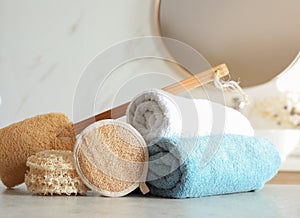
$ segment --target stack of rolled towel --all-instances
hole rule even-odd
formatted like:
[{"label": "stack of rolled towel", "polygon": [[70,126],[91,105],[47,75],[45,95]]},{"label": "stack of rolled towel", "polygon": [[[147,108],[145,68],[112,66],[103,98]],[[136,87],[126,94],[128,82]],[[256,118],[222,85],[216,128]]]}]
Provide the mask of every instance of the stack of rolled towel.
[{"label": "stack of rolled towel", "polygon": [[254,137],[254,131],[247,118],[237,111],[217,103],[202,99],[189,99],[173,95],[160,90],[149,90],[135,97],[127,109],[127,121],[141,133],[148,145],[149,153],[149,168],[147,180],[152,194],[163,197],[178,198],[186,198],[252,191],[261,189],[267,181],[277,174],[280,164],[280,158],[275,146],[266,139]]}]

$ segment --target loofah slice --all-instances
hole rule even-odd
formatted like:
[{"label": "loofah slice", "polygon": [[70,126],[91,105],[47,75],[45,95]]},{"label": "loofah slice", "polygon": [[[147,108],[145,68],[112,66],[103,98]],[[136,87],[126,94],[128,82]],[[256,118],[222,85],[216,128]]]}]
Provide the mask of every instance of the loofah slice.
[{"label": "loofah slice", "polygon": [[32,192],[36,194],[43,195],[78,195],[76,194],[84,195],[89,190],[83,183],[76,171],[74,164],[73,153],[70,151],[57,151],[51,150],[49,151],[43,151],[29,157],[26,164],[29,169],[25,176],[25,183],[28,189]]},{"label": "loofah slice", "polygon": [[81,134],[77,136],[77,140],[74,151],[74,155],[75,163],[78,173],[88,187],[104,196],[116,197],[123,196],[131,192],[138,187],[141,187],[142,192],[147,192],[145,184],[148,166],[148,153],[147,146],[142,136],[130,125],[124,122],[113,120],[102,120],[91,125],[84,130]]},{"label": "loofah slice", "polygon": [[73,150],[75,142],[75,135],[73,129],[73,125],[66,115],[59,113],[51,113],[49,114],[41,115],[13,124],[2,129],[0,129],[0,176],[3,184],[9,187],[13,187],[24,182],[24,178],[26,170],[26,164],[27,158],[41,151],[48,150]]}]

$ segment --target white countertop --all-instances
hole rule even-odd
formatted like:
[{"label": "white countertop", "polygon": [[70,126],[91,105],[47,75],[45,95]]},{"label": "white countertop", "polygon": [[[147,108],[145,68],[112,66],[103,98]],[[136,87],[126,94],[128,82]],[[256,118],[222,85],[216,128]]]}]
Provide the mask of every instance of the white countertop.
[{"label": "white countertop", "polygon": [[96,197],[94,193],[89,193],[88,196],[71,197],[51,196],[53,197],[33,196],[27,191],[24,184],[15,189],[7,190],[0,182],[0,217],[62,217],[154,217],[231,217],[287,217],[291,218],[296,217],[300,217],[300,185],[266,185],[264,189],[258,192],[253,192],[227,195],[181,200],[157,198],[135,194],[120,198]]}]

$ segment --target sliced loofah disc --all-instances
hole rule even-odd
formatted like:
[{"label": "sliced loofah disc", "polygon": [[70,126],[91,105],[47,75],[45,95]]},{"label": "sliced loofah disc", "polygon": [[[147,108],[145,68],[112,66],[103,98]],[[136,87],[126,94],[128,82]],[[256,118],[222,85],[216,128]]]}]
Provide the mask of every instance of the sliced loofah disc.
[{"label": "sliced loofah disc", "polygon": [[84,195],[88,190],[78,175],[76,171],[74,163],[73,154],[71,151],[53,150],[48,151],[43,151],[29,157],[26,164],[29,169],[28,170],[25,176],[25,183],[28,189],[32,192],[36,194],[43,195],[78,195],[76,194]]},{"label": "sliced loofah disc", "polygon": [[102,120],[87,127],[81,134],[77,136],[77,140],[74,151],[75,164],[78,172],[84,182],[88,187],[104,196],[116,197],[123,196],[131,192],[145,182],[148,168],[148,153],[147,146],[142,136],[130,125],[124,122],[113,120]]}]

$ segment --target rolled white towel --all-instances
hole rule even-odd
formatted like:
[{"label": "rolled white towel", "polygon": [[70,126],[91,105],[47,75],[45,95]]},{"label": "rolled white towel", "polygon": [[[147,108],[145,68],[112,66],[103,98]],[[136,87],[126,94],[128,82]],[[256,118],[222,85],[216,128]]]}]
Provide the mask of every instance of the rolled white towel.
[{"label": "rolled white towel", "polygon": [[172,136],[183,136],[188,137],[195,136],[221,134],[223,133],[252,136],[254,135],[254,131],[248,119],[238,111],[214,102],[204,99],[190,99],[173,95],[164,91],[155,89],[141,93],[133,99],[127,109],[127,122],[134,126],[141,134],[147,143],[149,143],[153,140],[157,140],[163,137]]}]

